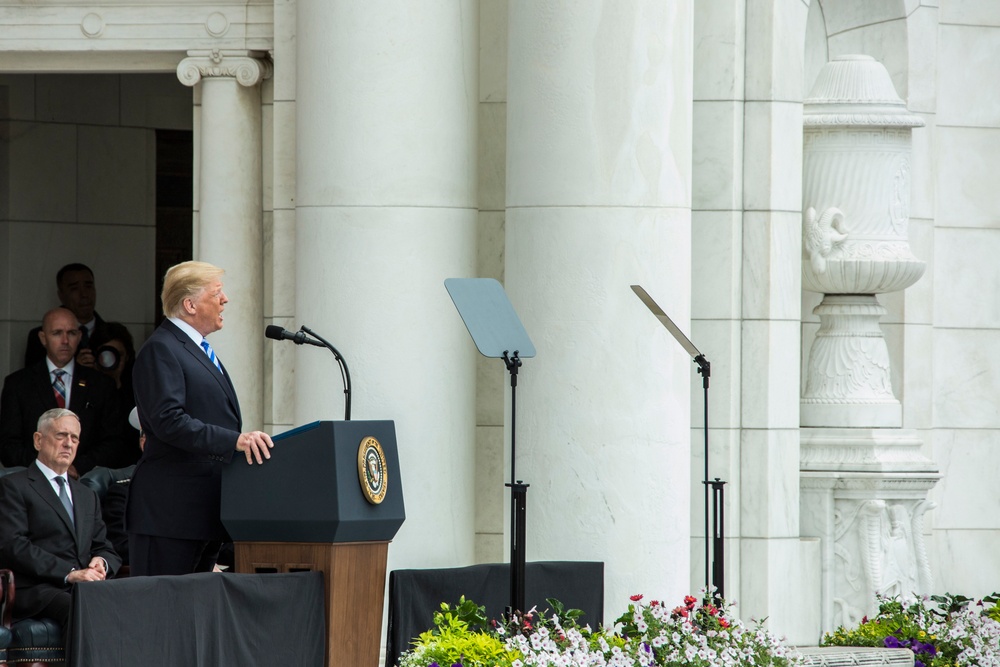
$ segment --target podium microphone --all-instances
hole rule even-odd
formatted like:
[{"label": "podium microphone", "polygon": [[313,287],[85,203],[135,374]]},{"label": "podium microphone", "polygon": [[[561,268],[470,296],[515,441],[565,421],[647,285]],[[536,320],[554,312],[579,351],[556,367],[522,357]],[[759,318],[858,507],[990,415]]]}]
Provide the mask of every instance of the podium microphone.
[{"label": "podium microphone", "polygon": [[283,328],[277,325],[268,325],[265,330],[265,336],[270,339],[279,340],[292,340],[296,345],[308,344],[320,347],[326,347],[326,345],[317,340],[310,338],[304,331],[290,332]]},{"label": "podium microphone", "polygon": [[290,332],[277,325],[268,325],[265,330],[265,336],[270,339],[279,340],[291,340],[298,345],[307,344],[329,349],[333,354],[341,372],[344,386],[345,400],[345,421],[349,421],[351,413],[351,378],[346,362],[334,346],[306,326],[302,326],[298,332]]}]

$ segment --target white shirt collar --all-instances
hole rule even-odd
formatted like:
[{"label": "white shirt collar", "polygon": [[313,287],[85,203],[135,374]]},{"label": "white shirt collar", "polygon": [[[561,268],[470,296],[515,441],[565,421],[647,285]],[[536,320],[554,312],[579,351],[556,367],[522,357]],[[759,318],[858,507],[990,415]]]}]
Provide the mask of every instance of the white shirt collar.
[{"label": "white shirt collar", "polygon": [[[70,377],[72,377],[75,369],[75,359],[71,358],[69,362],[64,366],[63,365],[62,370],[66,371]],[[54,363],[47,355],[45,358],[47,365],[50,376],[53,372],[59,368]]]},{"label": "white shirt collar", "polygon": [[205,337],[200,334],[193,326],[179,318],[174,317],[170,317],[167,319],[179,328],[195,342],[195,344],[200,346]]},{"label": "white shirt collar", "polygon": [[55,477],[62,477],[68,481],[68,476],[65,474],[60,474],[54,471],[50,468],[44,464],[38,459],[36,459],[36,464],[46,477],[51,483]]}]

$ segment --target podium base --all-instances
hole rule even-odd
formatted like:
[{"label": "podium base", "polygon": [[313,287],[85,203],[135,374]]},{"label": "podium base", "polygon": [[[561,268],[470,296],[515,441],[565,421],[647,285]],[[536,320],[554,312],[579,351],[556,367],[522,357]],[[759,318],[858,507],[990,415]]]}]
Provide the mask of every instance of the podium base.
[{"label": "podium base", "polygon": [[387,563],[388,540],[383,542],[317,543],[240,542],[234,544],[236,573],[279,573],[317,571],[323,572],[326,621],[326,667],[341,665],[355,665],[359,667],[377,667],[379,662],[381,631]]}]

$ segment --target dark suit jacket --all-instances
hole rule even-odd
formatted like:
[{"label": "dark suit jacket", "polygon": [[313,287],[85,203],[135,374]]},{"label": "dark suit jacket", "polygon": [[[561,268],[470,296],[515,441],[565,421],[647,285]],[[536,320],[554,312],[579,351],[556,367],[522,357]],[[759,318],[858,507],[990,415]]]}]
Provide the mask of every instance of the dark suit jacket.
[{"label": "dark suit jacket", "polygon": [[101,501],[101,513],[107,529],[107,537],[120,557],[123,564],[129,564],[128,535],[125,529],[125,512],[129,488],[130,479],[114,482],[109,486],[107,492]]},{"label": "dark suit jacket", "polygon": [[0,562],[15,573],[16,594],[13,612],[16,618],[31,617],[43,609],[58,592],[70,590],[71,585],[64,583],[64,579],[72,569],[85,569],[94,556],[104,557],[108,564],[110,578],[122,563],[108,540],[96,493],[75,480],[69,479],[76,525],[74,530],[68,515],[51,484],[37,466],[33,463],[25,470],[0,477]]},{"label": "dark suit jacket", "polygon": [[219,371],[200,346],[169,320],[165,320],[138,352],[133,374],[137,408],[146,436],[145,447],[130,484],[125,523],[129,533],[181,539],[229,541],[220,520],[221,468],[232,460],[242,425],[238,400],[228,374]]},{"label": "dark suit jacket", "polygon": [[[81,439],[74,465],[81,475],[98,465],[115,468],[124,466],[123,458],[134,450],[134,444],[127,446],[123,441],[124,426],[117,411],[116,387],[112,380],[98,371],[75,364],[69,407],[81,420]],[[47,410],[57,407],[47,366],[44,360],[30,367],[14,372],[5,379],[0,399],[0,460],[6,466],[29,466],[38,455],[33,444],[33,435],[37,428],[37,419]]]},{"label": "dark suit jacket", "polygon": [[[24,360],[24,367],[27,368],[35,363],[44,359],[46,355],[46,351],[38,337],[38,334],[42,329],[41,325],[31,330],[28,335],[26,343]],[[94,333],[97,333],[98,329],[104,326],[105,322],[95,311],[94,315],[95,321]]]}]

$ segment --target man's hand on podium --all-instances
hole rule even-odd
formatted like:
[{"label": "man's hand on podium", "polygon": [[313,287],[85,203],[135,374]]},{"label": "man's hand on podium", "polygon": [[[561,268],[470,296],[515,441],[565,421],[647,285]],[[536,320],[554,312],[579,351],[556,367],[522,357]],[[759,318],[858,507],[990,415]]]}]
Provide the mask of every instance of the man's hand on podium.
[{"label": "man's hand on podium", "polygon": [[262,464],[264,459],[270,459],[270,449],[274,445],[269,435],[260,431],[251,431],[253,432],[242,433],[237,440],[236,450],[245,453],[247,463],[252,465],[255,459],[258,464]]}]

